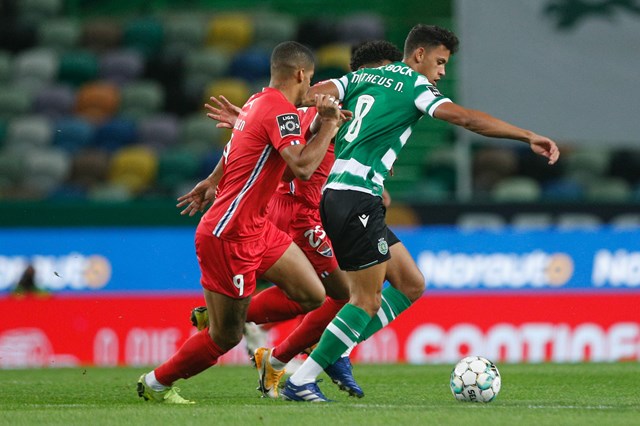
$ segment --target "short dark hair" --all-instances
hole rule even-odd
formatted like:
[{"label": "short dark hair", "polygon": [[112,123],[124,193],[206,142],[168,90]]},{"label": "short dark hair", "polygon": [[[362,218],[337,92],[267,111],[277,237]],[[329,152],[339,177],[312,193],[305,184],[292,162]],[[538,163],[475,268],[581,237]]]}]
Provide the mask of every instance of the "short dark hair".
[{"label": "short dark hair", "polygon": [[281,73],[295,70],[298,68],[314,67],[315,60],[312,51],[304,45],[294,41],[287,41],[279,44],[273,49],[270,61],[272,74],[277,73]]},{"label": "short dark hair", "polygon": [[422,47],[426,49],[434,48],[442,45],[449,50],[452,55],[458,50],[459,41],[456,35],[451,31],[444,28],[433,25],[418,24],[411,29],[405,41],[404,50],[404,56],[407,57],[411,55],[417,48]]},{"label": "short dark hair", "polygon": [[352,52],[350,64],[351,71],[355,71],[364,65],[376,63],[386,60],[388,60],[392,62],[401,61],[403,57],[402,52],[393,44],[384,40],[378,40],[374,41],[367,41],[359,44],[352,47]]}]

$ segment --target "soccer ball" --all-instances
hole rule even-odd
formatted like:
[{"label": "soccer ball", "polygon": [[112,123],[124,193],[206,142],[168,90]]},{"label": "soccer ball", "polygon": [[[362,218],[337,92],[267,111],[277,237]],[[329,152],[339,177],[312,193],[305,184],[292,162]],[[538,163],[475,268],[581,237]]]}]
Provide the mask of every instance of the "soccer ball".
[{"label": "soccer ball", "polygon": [[451,373],[450,380],[450,388],[455,398],[460,401],[479,402],[489,402],[495,399],[501,388],[501,378],[498,369],[492,362],[485,358],[480,356],[469,356],[458,362]]}]

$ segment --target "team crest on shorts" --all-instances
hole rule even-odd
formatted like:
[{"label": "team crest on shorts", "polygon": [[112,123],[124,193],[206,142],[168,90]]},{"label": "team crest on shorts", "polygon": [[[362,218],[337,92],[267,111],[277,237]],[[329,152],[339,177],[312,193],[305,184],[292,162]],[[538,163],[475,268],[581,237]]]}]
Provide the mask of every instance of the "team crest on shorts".
[{"label": "team crest on shorts", "polygon": [[388,245],[385,239],[384,238],[380,238],[378,241],[378,250],[382,255],[386,255],[388,252]]},{"label": "team crest on shorts", "polygon": [[324,241],[317,247],[317,252],[321,255],[325,257],[332,257],[333,255],[331,247],[329,243],[325,241]]}]

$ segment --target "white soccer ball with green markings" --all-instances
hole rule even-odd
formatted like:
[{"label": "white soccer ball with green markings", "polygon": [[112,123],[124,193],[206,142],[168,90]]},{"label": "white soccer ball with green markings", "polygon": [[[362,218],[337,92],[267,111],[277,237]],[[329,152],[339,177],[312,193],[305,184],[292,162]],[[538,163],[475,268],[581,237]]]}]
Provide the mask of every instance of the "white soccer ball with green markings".
[{"label": "white soccer ball with green markings", "polygon": [[458,362],[451,373],[450,380],[450,388],[455,398],[460,401],[479,402],[489,402],[495,399],[501,388],[501,378],[498,369],[492,362],[485,358],[480,356],[469,356]]}]

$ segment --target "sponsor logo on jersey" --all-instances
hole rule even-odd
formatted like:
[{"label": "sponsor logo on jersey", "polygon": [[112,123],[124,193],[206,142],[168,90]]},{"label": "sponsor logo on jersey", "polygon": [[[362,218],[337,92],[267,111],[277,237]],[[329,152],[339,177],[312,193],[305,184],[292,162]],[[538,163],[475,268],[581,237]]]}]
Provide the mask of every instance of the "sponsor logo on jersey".
[{"label": "sponsor logo on jersey", "polygon": [[388,252],[388,245],[385,239],[384,238],[380,238],[378,241],[378,250],[382,255],[386,255]]},{"label": "sponsor logo on jersey", "polygon": [[427,86],[430,91],[431,91],[433,95],[437,97],[441,97],[443,96],[435,86]]},{"label": "sponsor logo on jersey", "polygon": [[323,241],[317,249],[317,252],[321,255],[325,257],[333,257],[333,255],[332,250],[330,245],[327,241]]},{"label": "sponsor logo on jersey", "polygon": [[294,113],[288,114],[283,114],[276,117],[281,137],[284,137],[288,135],[301,135],[301,128],[298,115]]}]

